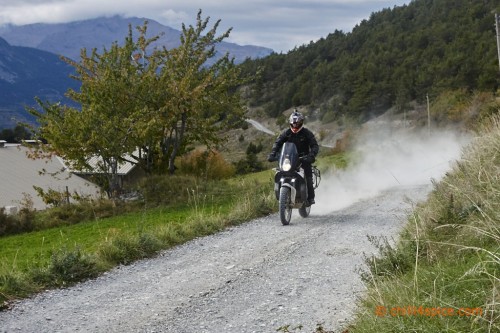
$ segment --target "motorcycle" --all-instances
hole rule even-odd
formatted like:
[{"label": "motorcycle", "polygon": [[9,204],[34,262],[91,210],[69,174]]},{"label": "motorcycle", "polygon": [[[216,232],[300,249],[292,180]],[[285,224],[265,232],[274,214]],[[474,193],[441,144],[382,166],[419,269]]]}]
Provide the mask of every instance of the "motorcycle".
[{"label": "motorcycle", "polygon": [[[283,225],[289,225],[292,214],[292,209],[298,209],[301,217],[305,218],[309,216],[311,207],[307,202],[307,184],[302,166],[302,161],[305,157],[299,156],[296,146],[290,142],[284,142],[278,161],[278,167],[273,169],[275,171],[274,184],[274,190],[276,198],[279,202],[279,211],[280,219]],[[321,178],[320,170],[316,166],[312,166],[313,176],[313,185],[315,189],[319,186]]]}]

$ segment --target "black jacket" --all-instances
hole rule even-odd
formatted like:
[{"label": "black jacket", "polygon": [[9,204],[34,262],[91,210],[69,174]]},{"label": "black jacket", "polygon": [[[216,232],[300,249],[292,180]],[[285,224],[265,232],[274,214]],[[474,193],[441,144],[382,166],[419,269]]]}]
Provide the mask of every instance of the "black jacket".
[{"label": "black jacket", "polygon": [[308,129],[303,127],[298,133],[293,133],[291,129],[287,129],[282,132],[278,137],[273,145],[271,153],[276,156],[279,153],[284,142],[291,142],[295,144],[297,148],[299,155],[302,156],[309,155],[311,152],[315,158],[319,151],[319,146],[315,137],[313,133]]}]

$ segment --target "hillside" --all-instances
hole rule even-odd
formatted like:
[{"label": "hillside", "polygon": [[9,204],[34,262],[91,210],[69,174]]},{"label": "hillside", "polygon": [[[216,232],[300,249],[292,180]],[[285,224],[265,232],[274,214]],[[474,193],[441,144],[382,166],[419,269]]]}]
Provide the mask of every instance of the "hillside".
[{"label": "hillside", "polygon": [[[315,42],[297,48],[286,54],[277,54],[268,49],[252,46],[239,46],[228,43],[220,44],[220,52],[230,51],[239,62],[249,58],[258,58],[244,61],[241,65],[245,76],[252,76],[261,68],[263,73],[249,88],[244,97],[251,109],[265,114],[267,118],[283,121],[282,113],[293,107],[301,107],[310,120],[325,123],[335,122],[342,130],[345,121],[362,122],[379,115],[394,107],[394,113],[412,110],[415,105],[425,104],[427,96],[432,103],[443,92],[459,89],[493,92],[498,88],[498,64],[495,39],[494,12],[500,9],[500,0],[473,1],[461,0],[416,0],[407,5],[382,10],[374,13],[348,33],[337,30]],[[141,18],[125,19],[117,16],[62,24],[36,24],[16,27],[8,26],[0,29],[0,35],[13,45],[21,45],[38,48],[73,58],[78,57],[81,48],[101,47],[122,39],[127,34],[128,24],[139,25],[145,20]],[[150,20],[150,33],[166,32],[160,42],[168,47],[175,47],[180,32]],[[8,105],[1,105],[5,120],[7,112],[17,114],[23,108],[14,109]],[[28,94],[22,98],[31,101],[32,96]],[[57,90],[60,96],[65,91]]]},{"label": "hillside", "polygon": [[323,122],[340,121],[346,116],[357,121],[364,121],[382,113],[394,106],[396,113],[412,109],[411,101],[424,104],[428,95],[431,102],[444,92],[459,89],[478,91],[495,92],[498,87],[498,60],[496,47],[494,13],[500,9],[500,0],[475,1],[463,0],[416,0],[407,5],[387,9],[374,13],[348,33],[335,31],[316,42],[297,48],[286,54],[273,54],[266,58],[244,62],[243,66],[248,76],[262,68],[262,74],[246,93],[251,108],[260,109],[272,118],[279,117],[283,111],[293,107],[302,106],[308,110],[308,115]]},{"label": "hillside", "polygon": [[55,102],[60,101],[70,104],[70,100],[64,97],[64,92],[70,88],[76,89],[78,87],[77,82],[69,77],[73,71],[71,66],[60,60],[58,56],[52,53],[28,47],[11,46],[4,39],[0,38],[0,129],[5,128],[13,128],[19,122],[24,122],[32,120],[31,116],[25,111],[24,106],[33,106],[35,103],[34,97],[37,96],[42,99]]}]

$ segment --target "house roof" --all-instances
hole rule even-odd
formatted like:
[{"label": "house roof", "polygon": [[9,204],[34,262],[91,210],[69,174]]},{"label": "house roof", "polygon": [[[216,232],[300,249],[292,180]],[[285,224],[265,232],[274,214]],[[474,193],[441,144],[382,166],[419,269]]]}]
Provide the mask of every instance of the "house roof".
[{"label": "house roof", "polygon": [[[59,157],[58,158],[63,165],[71,172],[77,174],[89,174],[102,173],[98,166],[102,162],[102,158],[95,156],[91,158],[87,161],[92,169],[87,171],[75,170],[73,169]],[[117,174],[120,175],[126,175],[132,170],[133,170],[136,165],[129,162],[118,163],[118,167]]]},{"label": "house roof", "polygon": [[[65,191],[67,186],[69,193],[77,192],[82,195],[90,195],[95,196],[100,193],[100,189],[94,184],[68,171],[59,158],[53,158],[49,160],[33,159],[28,158],[26,154],[28,149],[19,145],[7,144],[0,149],[0,207],[9,206],[19,206],[26,194],[32,199],[35,209],[45,209],[47,206],[37,194],[33,187],[36,186],[40,187],[46,191],[50,188],[57,191]],[[57,176],[51,176],[52,173],[58,173]]]}]

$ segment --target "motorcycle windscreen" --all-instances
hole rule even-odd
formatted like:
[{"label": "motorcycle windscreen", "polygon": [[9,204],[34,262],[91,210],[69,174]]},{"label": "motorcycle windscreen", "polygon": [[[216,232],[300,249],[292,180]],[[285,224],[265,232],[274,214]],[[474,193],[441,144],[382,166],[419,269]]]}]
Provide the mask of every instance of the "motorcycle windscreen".
[{"label": "motorcycle windscreen", "polygon": [[286,170],[285,165],[290,164],[293,171],[296,167],[297,167],[299,159],[299,157],[297,149],[294,143],[289,142],[285,142],[283,145],[279,161],[279,168],[282,170]]}]

